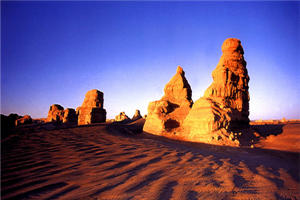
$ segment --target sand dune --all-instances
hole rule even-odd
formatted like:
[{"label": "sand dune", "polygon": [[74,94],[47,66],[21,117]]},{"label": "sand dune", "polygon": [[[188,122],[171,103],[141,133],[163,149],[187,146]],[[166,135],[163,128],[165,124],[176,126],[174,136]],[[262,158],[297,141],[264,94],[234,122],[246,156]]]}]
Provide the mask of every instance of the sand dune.
[{"label": "sand dune", "polygon": [[221,147],[210,145],[175,141],[160,137],[146,134],[135,136],[128,134],[128,126],[110,126],[100,125],[37,132],[17,135],[2,142],[2,199],[154,199],[192,199],[300,199],[299,153],[295,153],[271,150],[240,148]]}]

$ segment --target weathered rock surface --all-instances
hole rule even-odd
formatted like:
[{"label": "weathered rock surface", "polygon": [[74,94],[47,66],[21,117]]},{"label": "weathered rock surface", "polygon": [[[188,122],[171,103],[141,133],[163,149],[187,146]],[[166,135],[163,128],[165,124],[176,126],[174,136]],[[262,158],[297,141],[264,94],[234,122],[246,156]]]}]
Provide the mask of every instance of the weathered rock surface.
[{"label": "weathered rock surface", "polygon": [[135,112],[134,116],[132,118],[133,121],[137,120],[143,117],[141,116],[140,112],[141,111],[137,109]]},{"label": "weathered rock surface", "polygon": [[15,124],[17,126],[25,124],[31,124],[33,121],[31,117],[32,116],[26,115],[18,119],[16,119]]},{"label": "weathered rock surface", "polygon": [[105,122],[106,120],[106,111],[103,107],[103,103],[104,101],[103,97],[103,93],[95,89],[91,90],[86,93],[84,101],[82,105],[75,110],[78,114],[78,125],[90,124],[95,123]]},{"label": "weathered rock surface", "polygon": [[185,120],[183,126],[188,140],[195,141],[236,146],[240,145],[241,138],[246,137],[249,124],[249,99],[248,86],[249,78],[246,66],[246,62],[243,56],[244,52],[240,40],[231,38],[225,40],[222,46],[222,50],[223,54],[215,70],[212,72],[213,82],[205,92],[204,96],[195,102]]},{"label": "weathered rock surface", "polygon": [[167,84],[164,89],[164,95],[161,100],[150,102],[148,108],[148,114],[144,126],[143,130],[152,134],[170,136],[176,135],[177,138],[176,133],[179,133],[182,124],[185,118],[189,112],[191,107],[193,103],[191,98],[192,94],[191,88],[188,82],[185,77],[185,74],[182,68],[178,66],[176,74],[172,78]]},{"label": "weathered rock surface", "polygon": [[115,121],[119,122],[123,121],[127,121],[131,119],[124,113],[126,112],[120,112],[120,114],[119,114],[115,117]]},{"label": "weathered rock surface", "polygon": [[77,123],[78,119],[77,118],[76,111],[72,108],[68,108],[64,110],[63,123]]},{"label": "weathered rock surface", "polygon": [[57,104],[53,104],[52,106],[51,104],[48,114],[47,121],[50,122],[61,122],[63,121],[64,113],[64,109],[61,105]]}]

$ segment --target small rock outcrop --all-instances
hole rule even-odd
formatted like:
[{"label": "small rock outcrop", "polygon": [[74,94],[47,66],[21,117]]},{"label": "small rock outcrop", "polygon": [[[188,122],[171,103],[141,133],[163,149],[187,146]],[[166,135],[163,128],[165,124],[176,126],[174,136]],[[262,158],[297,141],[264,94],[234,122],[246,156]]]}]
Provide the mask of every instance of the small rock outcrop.
[{"label": "small rock outcrop", "polygon": [[78,125],[90,124],[95,123],[105,122],[106,120],[106,111],[103,107],[103,103],[104,101],[103,97],[103,93],[95,89],[91,90],[86,93],[84,101],[82,105],[75,110],[78,114]]},{"label": "small rock outcrop", "polygon": [[135,112],[134,116],[132,117],[132,121],[135,121],[143,117],[141,116],[140,112],[141,111],[137,109]]},{"label": "small rock outcrop", "polygon": [[15,124],[17,126],[25,124],[32,124],[33,121],[30,115],[26,115],[20,118],[16,119]]},{"label": "small rock outcrop", "polygon": [[64,113],[64,109],[61,105],[57,104],[52,104],[54,105],[51,105],[48,113],[47,122],[61,122],[63,121]]},{"label": "small rock outcrop", "polygon": [[115,120],[116,122],[127,121],[131,119],[124,113],[126,112],[120,112],[120,114],[115,117]]},{"label": "small rock outcrop", "polygon": [[185,74],[182,68],[178,66],[176,73],[172,78],[166,85],[164,89],[164,95],[161,100],[150,102],[148,108],[148,114],[144,126],[143,130],[146,132],[158,135],[172,136],[174,135],[179,136],[175,134],[180,132],[182,123],[189,112],[193,102],[191,98],[192,94],[191,88],[188,82],[185,77]]},{"label": "small rock outcrop", "polygon": [[63,123],[77,123],[78,119],[77,118],[76,111],[72,108],[68,108],[64,110]]},{"label": "small rock outcrop", "polygon": [[246,66],[246,62],[243,56],[244,52],[240,40],[231,38],[225,40],[222,46],[222,50],[223,54],[215,70],[212,72],[213,82],[205,92],[204,96],[195,102],[185,120],[183,124],[184,131],[186,132],[187,140],[215,144],[235,146],[239,146],[242,138],[248,137],[247,132],[249,125],[249,99],[248,86],[249,78]]}]

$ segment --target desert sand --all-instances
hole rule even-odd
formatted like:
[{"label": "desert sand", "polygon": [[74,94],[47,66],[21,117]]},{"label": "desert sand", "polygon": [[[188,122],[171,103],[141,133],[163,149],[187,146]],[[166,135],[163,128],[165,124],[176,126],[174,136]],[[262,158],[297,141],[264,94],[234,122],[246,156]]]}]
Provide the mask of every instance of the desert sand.
[{"label": "desert sand", "polygon": [[[103,123],[69,128],[65,127],[47,126],[26,127],[19,133],[13,134],[2,141],[2,172],[1,185],[2,199],[127,199],[159,199],[163,200],[174,199],[264,199],[268,200],[277,199],[300,199],[299,156],[299,145],[287,145],[299,141],[300,124],[288,124],[275,128],[255,127],[265,130],[265,142],[259,143],[260,148],[239,148],[178,141],[145,133],[136,133],[142,129],[144,120],[140,119],[129,124],[119,123]],[[281,142],[276,146],[270,145],[278,136]],[[277,135],[271,141],[267,135],[276,132]],[[278,149],[278,145],[286,148],[282,150],[271,150],[267,148]],[[289,150],[288,146],[293,146]]]}]

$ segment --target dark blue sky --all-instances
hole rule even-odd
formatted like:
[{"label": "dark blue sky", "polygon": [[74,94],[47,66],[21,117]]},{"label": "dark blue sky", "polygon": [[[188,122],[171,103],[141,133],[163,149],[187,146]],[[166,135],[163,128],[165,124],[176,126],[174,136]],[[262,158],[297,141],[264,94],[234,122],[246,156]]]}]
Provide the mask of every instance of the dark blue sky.
[{"label": "dark blue sky", "polygon": [[204,91],[212,82],[211,73],[216,66],[221,56],[221,45],[226,38],[233,37],[240,39],[244,48],[250,79],[250,119],[300,118],[300,78],[299,54],[300,2],[130,2],[5,2],[1,1],[1,113],[7,114],[11,113],[28,114],[34,117],[46,117],[50,104],[59,103],[66,108],[80,106],[87,91],[95,88],[104,92],[104,104],[110,119],[123,110],[131,117],[136,109],[140,109],[142,114],[146,114],[148,102],[162,98],[164,86],[176,72],[176,66],[181,65],[192,88],[194,101],[203,95]]}]

